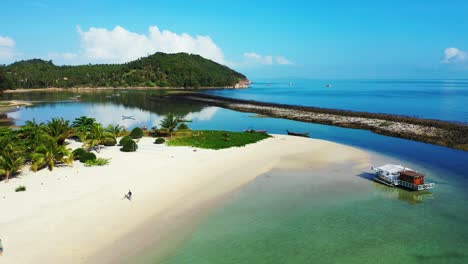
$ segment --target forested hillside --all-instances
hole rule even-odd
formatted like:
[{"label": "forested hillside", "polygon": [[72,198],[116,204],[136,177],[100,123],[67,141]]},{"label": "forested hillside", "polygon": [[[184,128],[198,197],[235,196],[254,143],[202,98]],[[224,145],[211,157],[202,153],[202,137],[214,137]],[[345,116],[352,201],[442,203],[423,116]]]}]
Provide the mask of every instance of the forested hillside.
[{"label": "forested hillside", "polygon": [[245,76],[227,67],[197,55],[183,53],[167,54],[158,52],[153,55],[123,64],[111,64],[68,66],[55,66],[52,61],[37,59],[16,62],[12,64],[0,67],[0,89],[37,88],[60,87],[66,88],[71,87],[196,87],[222,87],[233,86],[240,81],[245,80]]}]

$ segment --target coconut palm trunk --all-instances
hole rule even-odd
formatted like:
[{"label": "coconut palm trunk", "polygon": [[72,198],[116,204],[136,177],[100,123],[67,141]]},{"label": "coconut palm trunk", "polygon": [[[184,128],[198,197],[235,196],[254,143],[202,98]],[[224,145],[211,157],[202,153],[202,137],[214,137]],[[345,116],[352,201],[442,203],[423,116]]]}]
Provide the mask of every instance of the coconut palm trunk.
[{"label": "coconut palm trunk", "polygon": [[7,184],[8,182],[10,177],[11,171],[10,170],[6,170],[5,173],[5,178],[6,176],[5,181]]}]

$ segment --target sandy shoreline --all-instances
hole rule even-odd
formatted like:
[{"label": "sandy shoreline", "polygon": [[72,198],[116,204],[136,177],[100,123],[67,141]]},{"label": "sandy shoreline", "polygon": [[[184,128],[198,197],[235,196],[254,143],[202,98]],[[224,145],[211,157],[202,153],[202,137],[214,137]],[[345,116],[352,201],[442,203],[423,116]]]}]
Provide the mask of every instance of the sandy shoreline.
[{"label": "sandy shoreline", "polygon": [[8,112],[13,111],[22,106],[31,106],[32,104],[33,103],[28,101],[14,100],[7,100],[5,101],[1,100],[0,103],[0,113],[4,113]]},{"label": "sandy shoreline", "polygon": [[[142,138],[136,153],[125,153],[114,147],[103,149],[97,157],[112,158],[110,165],[102,167],[86,167],[76,162],[73,167],[57,168],[52,172],[45,170],[34,173],[26,170],[18,177],[10,180],[8,184],[0,181],[0,237],[3,242],[4,254],[0,259],[0,263],[116,263],[140,252],[146,247],[157,244],[159,240],[170,237],[174,230],[190,226],[208,208],[215,205],[222,197],[248,183],[261,174],[275,168],[291,169],[316,168],[352,161],[364,169],[370,165],[368,154],[361,150],[327,141],[279,135],[245,147],[215,151],[185,147],[170,147],[152,144],[153,138]],[[133,202],[121,199],[129,188],[134,193]],[[20,185],[25,185],[28,191],[15,193],[14,189]]]}]

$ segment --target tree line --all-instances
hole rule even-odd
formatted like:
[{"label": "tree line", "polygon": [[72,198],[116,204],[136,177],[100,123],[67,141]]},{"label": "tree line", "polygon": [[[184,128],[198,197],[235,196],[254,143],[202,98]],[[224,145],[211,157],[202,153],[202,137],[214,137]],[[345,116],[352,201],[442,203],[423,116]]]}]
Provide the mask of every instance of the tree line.
[{"label": "tree line", "polygon": [[198,55],[184,53],[168,54],[160,52],[123,64],[107,64],[68,66],[55,66],[52,61],[47,61],[39,59],[35,59],[20,61],[7,65],[0,65],[0,90],[24,88],[38,88],[61,87],[65,88],[76,87],[182,87],[187,88],[210,87],[220,87],[233,86],[240,81],[246,79],[245,76],[225,66],[204,58]]}]

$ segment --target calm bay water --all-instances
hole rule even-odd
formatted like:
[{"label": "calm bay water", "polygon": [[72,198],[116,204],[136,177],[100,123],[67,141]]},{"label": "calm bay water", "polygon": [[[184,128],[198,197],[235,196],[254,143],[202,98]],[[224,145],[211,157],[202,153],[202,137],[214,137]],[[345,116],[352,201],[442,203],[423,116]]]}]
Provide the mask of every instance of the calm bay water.
[{"label": "calm bay water", "polygon": [[[340,109],[394,114],[462,122],[468,122],[468,108],[466,104],[468,100],[468,80],[291,80],[255,83],[248,90],[222,90],[208,91],[212,94],[237,98],[298,105]],[[326,84],[331,84],[332,88],[327,88]]]},{"label": "calm bay water", "polygon": [[[256,118],[251,114],[191,103],[177,104],[151,102],[146,99],[152,92],[142,91],[98,92],[81,94],[81,103],[70,100],[76,93],[35,93],[12,95],[16,99],[36,100],[42,103],[9,114],[20,125],[33,118],[43,122],[55,116],[64,117],[71,120],[82,115],[90,116],[105,124],[119,124],[129,127],[158,125],[161,115],[168,112],[174,112],[194,121],[188,125],[195,129],[220,129],[241,131],[247,128],[266,129],[271,133],[285,133],[286,129],[312,132],[313,137],[359,147],[386,157],[382,162],[390,161],[404,164],[427,174],[429,180],[436,182],[437,188],[426,194],[411,193],[378,185],[366,179],[365,175],[354,175],[350,177],[362,177],[362,183],[351,188],[324,184],[317,188],[316,183],[310,180],[314,172],[294,172],[274,171],[264,175],[230,198],[224,206],[215,210],[206,217],[188,240],[166,259],[165,263],[393,263],[468,263],[468,229],[465,225],[468,221],[468,152],[401,139],[383,136],[367,131],[334,127],[273,118]],[[336,95],[342,104],[336,107],[337,102],[326,98],[326,93],[340,89],[340,82],[334,82],[334,87],[320,92],[303,91],[302,95],[276,94],[274,88],[285,92],[290,86],[277,87],[259,84],[248,90],[233,90],[210,91],[214,93],[259,100],[368,111],[372,110],[376,95],[357,92],[354,98]],[[468,107],[462,104],[467,98],[465,84],[461,82],[446,97],[437,99],[433,85],[426,101],[420,101],[418,107],[408,104],[410,99],[405,99],[395,107],[389,107],[390,100],[380,91],[382,113],[386,108],[390,113],[405,114],[409,113],[426,117],[466,122]],[[122,120],[122,115],[134,115],[136,120]],[[397,90],[404,94],[403,84],[397,84]],[[418,90],[412,100],[424,93]]]}]

